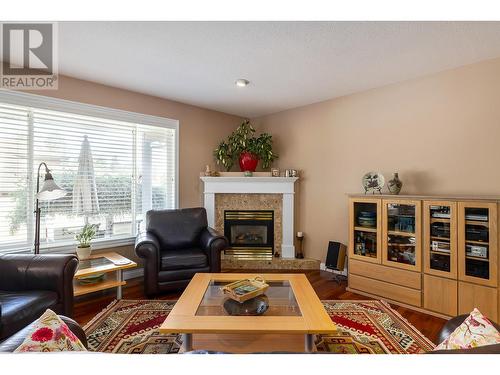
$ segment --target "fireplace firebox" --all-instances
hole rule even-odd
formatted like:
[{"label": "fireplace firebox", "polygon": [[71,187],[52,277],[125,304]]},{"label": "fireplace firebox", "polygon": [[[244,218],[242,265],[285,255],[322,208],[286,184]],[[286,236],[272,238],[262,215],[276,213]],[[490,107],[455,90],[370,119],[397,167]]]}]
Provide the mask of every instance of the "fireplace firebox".
[{"label": "fireplace firebox", "polygon": [[274,251],[274,210],[224,210],[224,233],[229,241],[229,248],[225,250],[225,254],[234,256],[240,258],[253,259],[272,258]]}]

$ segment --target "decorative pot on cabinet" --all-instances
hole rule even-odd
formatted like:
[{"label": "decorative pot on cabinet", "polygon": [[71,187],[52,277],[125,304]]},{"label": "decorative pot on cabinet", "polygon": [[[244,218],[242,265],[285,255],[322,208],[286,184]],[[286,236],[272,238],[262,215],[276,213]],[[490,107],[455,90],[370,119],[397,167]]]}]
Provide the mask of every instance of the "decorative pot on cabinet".
[{"label": "decorative pot on cabinet", "polygon": [[394,195],[398,195],[400,192],[403,185],[403,183],[399,178],[398,173],[394,173],[393,176],[393,177],[388,183],[388,189],[390,193]]}]

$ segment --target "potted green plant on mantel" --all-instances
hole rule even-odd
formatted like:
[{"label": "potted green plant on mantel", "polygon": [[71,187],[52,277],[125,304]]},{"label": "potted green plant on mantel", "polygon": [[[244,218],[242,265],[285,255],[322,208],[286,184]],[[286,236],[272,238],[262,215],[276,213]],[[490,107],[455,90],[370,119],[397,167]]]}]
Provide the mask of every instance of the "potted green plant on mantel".
[{"label": "potted green plant on mantel", "polygon": [[222,165],[229,172],[237,159],[242,172],[255,172],[259,161],[261,161],[263,170],[269,168],[271,164],[278,156],[272,149],[272,136],[267,133],[263,133],[258,136],[254,136],[255,130],[247,119],[225,140],[221,142],[215,150],[214,154],[217,164]]},{"label": "potted green plant on mantel", "polygon": [[78,243],[76,250],[78,258],[83,260],[89,258],[91,254],[91,241],[96,237],[97,226],[93,224],[86,224],[83,228],[81,232],[76,235],[75,238]]}]

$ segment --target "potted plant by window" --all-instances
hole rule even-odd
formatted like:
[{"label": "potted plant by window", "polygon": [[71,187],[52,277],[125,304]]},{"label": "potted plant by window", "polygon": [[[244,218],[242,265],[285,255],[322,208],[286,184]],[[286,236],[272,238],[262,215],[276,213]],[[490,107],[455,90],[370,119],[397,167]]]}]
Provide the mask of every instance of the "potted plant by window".
[{"label": "potted plant by window", "polygon": [[83,260],[89,258],[91,254],[91,241],[96,237],[97,226],[93,224],[86,224],[83,228],[81,232],[76,235],[75,238],[78,243],[76,250],[78,258]]},{"label": "potted plant by window", "polygon": [[254,136],[255,130],[247,119],[224,141],[221,142],[214,152],[214,156],[218,165],[222,165],[228,172],[232,168],[236,160],[238,160],[241,171],[248,171],[253,172],[255,171],[259,161],[261,161],[263,170],[269,168],[273,160],[277,159],[278,155],[272,151],[272,136],[267,133],[263,133],[258,136]]}]

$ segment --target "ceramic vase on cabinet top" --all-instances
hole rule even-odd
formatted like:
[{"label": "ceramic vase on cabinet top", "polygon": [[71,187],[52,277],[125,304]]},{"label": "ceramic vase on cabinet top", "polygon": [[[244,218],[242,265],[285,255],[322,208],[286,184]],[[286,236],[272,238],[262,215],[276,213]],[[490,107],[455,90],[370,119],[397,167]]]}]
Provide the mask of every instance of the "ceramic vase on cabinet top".
[{"label": "ceramic vase on cabinet top", "polygon": [[390,193],[394,195],[398,195],[400,192],[403,185],[403,183],[399,178],[398,173],[394,173],[392,179],[388,181],[388,189]]}]

